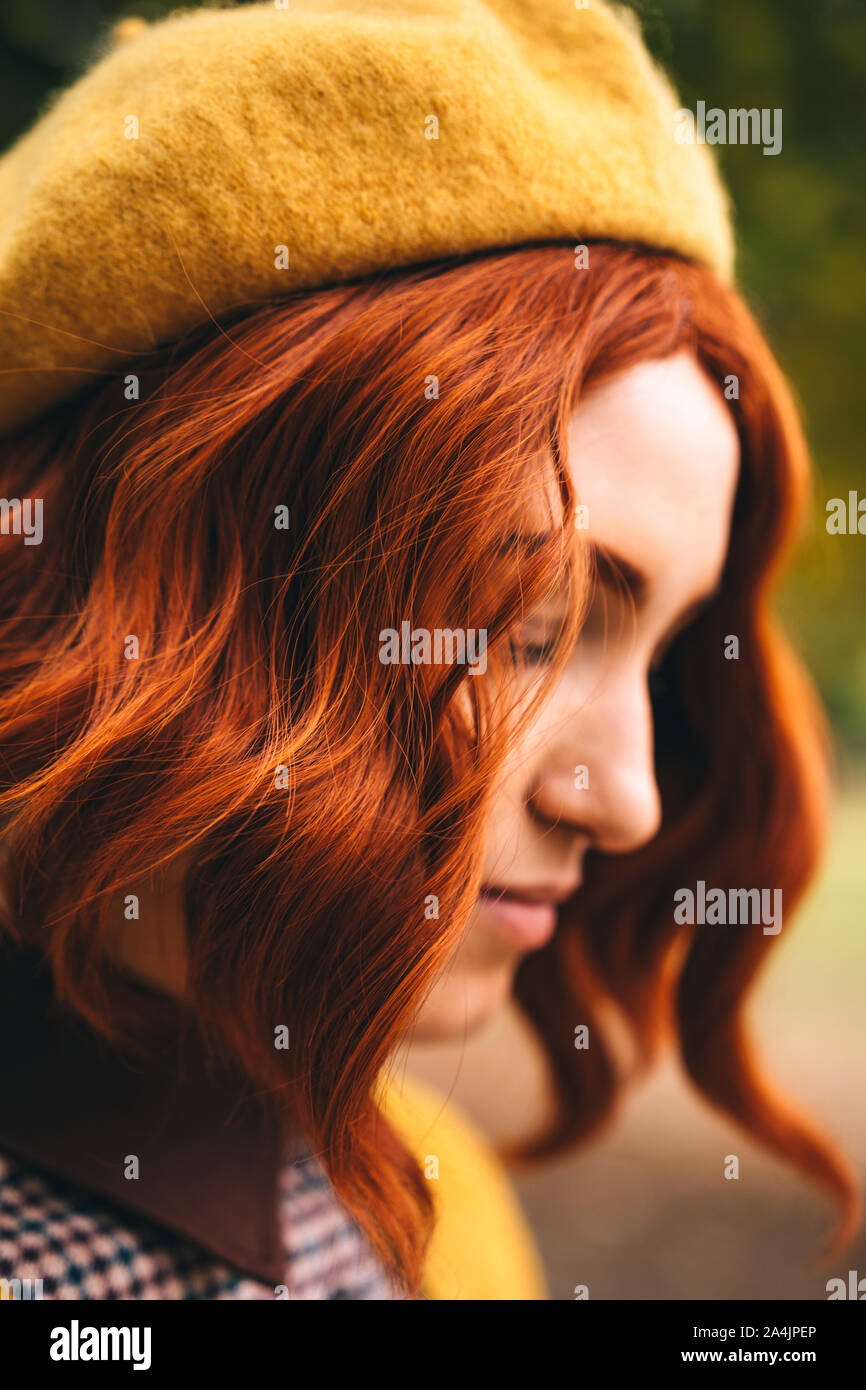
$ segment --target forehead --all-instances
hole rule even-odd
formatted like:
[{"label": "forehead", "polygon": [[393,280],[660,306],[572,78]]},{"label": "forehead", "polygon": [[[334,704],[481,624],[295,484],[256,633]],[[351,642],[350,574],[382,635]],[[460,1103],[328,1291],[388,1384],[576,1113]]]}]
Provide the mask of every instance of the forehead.
[{"label": "forehead", "polygon": [[589,538],[620,552],[658,584],[712,588],[718,580],[727,550],[730,521],[739,468],[739,440],[720,389],[710,381],[690,354],[682,352],[664,360],[642,363],[617,375],[589,394],[572,415],[569,427],[568,460],[579,502],[587,508]]}]

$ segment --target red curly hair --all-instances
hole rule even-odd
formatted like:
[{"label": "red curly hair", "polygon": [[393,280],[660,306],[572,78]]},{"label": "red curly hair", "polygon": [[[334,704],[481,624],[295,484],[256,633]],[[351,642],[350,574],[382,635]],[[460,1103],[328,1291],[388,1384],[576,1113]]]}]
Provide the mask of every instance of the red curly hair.
[{"label": "red curly hair", "polygon": [[[567,419],[587,390],[631,365],[689,348],[714,382],[736,374],[742,463],[730,549],[719,596],[671,647],[655,714],[663,828],[647,848],[616,860],[590,854],[584,887],[563,910],[555,940],[521,964],[515,993],[546,1048],[560,1101],[556,1123],[522,1150],[545,1155],[590,1135],[609,1114],[623,1081],[605,1044],[574,1050],[576,1020],[604,1039],[604,1005],[612,1000],[627,1017],[644,1064],[672,1034],[699,1090],[840,1201],[840,1242],[858,1222],[858,1189],[846,1160],[762,1077],[743,1028],[744,998],[775,936],[674,923],[673,891],[698,877],[722,887],[758,882],[782,888],[788,916],[815,867],[825,807],[825,742],[814,700],[767,610],[772,580],[807,496],[807,455],[787,386],[747,308],[707,271],[642,247],[594,243],[588,269],[575,269],[571,248],[553,242],[417,266],[256,306],[158,351],[5,440],[2,489],[44,499],[43,545],[5,544],[0,552],[0,805],[6,850],[4,927],[17,939],[37,939],[50,959],[60,998],[119,1045],[147,1046],[147,1030],[108,988],[110,900],[129,880],[189,853],[183,896],[189,968],[184,1006],[213,1054],[239,1064],[254,1089],[320,1151],[334,1188],[390,1270],[417,1289],[433,1215],[427,1183],[375,1105],[380,1075],[464,931],[480,884],[482,839],[491,785],[516,729],[501,681],[471,680],[463,667],[382,665],[376,634],[405,617],[426,627],[486,628],[493,674],[506,672],[510,630],[565,574],[575,600],[550,679],[577,633],[589,585],[565,459]],[[505,564],[500,539],[523,525],[544,459],[562,501],[546,542]],[[737,632],[743,659],[710,667],[705,654]],[[292,1047],[274,1050],[273,1027],[290,1024]],[[139,660],[123,659],[129,635],[140,638]],[[439,920],[424,917],[429,893],[439,897]],[[129,375],[139,377],[139,400],[124,399]],[[289,530],[273,525],[277,507],[288,507]]]}]

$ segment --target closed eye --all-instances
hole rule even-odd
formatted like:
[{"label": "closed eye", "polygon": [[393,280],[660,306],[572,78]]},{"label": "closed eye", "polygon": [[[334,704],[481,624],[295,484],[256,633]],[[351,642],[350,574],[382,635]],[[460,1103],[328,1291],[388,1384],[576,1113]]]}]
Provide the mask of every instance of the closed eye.
[{"label": "closed eye", "polygon": [[551,639],[539,642],[521,642],[511,639],[510,646],[512,657],[516,659],[519,656],[533,664],[544,664],[553,657],[556,647],[555,641]]}]

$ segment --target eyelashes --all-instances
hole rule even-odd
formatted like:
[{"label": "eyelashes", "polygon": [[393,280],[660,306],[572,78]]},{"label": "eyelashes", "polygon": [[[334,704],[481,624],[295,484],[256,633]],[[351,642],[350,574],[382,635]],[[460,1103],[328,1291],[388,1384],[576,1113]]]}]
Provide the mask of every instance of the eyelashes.
[{"label": "eyelashes", "polygon": [[519,641],[512,638],[509,642],[509,648],[512,659],[516,664],[521,661],[534,665],[543,665],[548,663],[552,658],[557,647],[554,639],[538,642]]},{"label": "eyelashes", "polygon": [[[542,668],[553,663],[563,635],[563,627],[558,618],[548,619],[541,615],[534,615],[524,623],[515,626],[507,640],[511,663],[516,667]],[[676,676],[669,659],[672,651],[678,640],[691,624],[685,621],[661,641],[652,656],[646,674],[647,687],[653,700],[669,699],[675,692]],[[597,606],[594,605],[580,630],[577,640],[577,650],[593,653],[596,660],[599,647],[606,648],[610,637],[610,630],[606,611],[599,620]],[[610,650],[616,650],[615,640]]]},{"label": "eyelashes", "polygon": [[[554,656],[556,644],[553,639],[538,641],[521,641],[512,637],[509,641],[509,650],[512,661],[515,665],[543,666],[548,664]],[[668,701],[673,693],[673,686],[665,661],[661,659],[651,665],[647,673],[647,684],[651,700],[657,702]]]}]

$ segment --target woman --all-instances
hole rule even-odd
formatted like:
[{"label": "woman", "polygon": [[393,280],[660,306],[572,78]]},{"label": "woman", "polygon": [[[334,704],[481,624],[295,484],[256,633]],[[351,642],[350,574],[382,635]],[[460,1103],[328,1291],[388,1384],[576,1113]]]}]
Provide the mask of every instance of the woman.
[{"label": "woman", "polygon": [[615,1053],[612,1010],[627,1019],[641,1063],[672,1036],[695,1083],[755,1136],[822,1184],[842,1205],[841,1240],[857,1220],[857,1191],[845,1160],[763,1079],[742,1029],[743,998],[778,930],[761,912],[683,920],[684,889],[750,906],[781,893],[785,923],[815,865],[825,791],[820,735],[809,690],[768,617],[768,587],[803,504],[808,465],[790,396],[754,321],[731,286],[728,213],[706,150],[673,141],[674,99],[629,25],[598,4],[587,12],[506,3],[352,9],[324,4],[193,13],[154,27],[96,66],[4,159],[0,188],[15,213],[1,270],[5,498],[19,500],[3,543],[2,807],[5,821],[5,1019],[17,1044],[3,1079],[4,1276],[40,1278],[52,1297],[541,1297],[537,1261],[493,1155],[438,1099],[395,1083],[387,1064],[405,1037],[463,1037],[514,995],[544,1042],[559,1100],[556,1121],[526,1149],[543,1156],[596,1130],[628,1073]]}]

